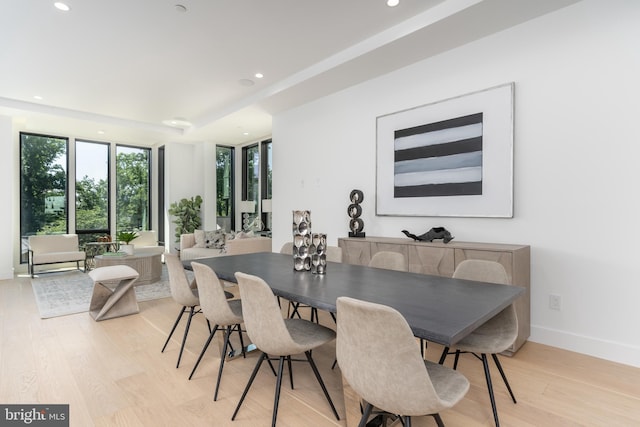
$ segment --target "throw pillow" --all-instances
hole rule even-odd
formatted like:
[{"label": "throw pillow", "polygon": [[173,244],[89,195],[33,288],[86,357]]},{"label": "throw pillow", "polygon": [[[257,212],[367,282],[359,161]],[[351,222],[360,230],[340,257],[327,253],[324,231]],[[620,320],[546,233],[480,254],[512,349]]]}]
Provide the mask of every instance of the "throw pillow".
[{"label": "throw pillow", "polygon": [[195,243],[194,247],[199,248],[204,248],[205,246],[205,231],[203,230],[194,230]]},{"label": "throw pillow", "polygon": [[225,245],[225,234],[223,230],[217,230],[215,231],[207,231],[203,234],[205,234],[205,247],[208,248],[224,249]]}]

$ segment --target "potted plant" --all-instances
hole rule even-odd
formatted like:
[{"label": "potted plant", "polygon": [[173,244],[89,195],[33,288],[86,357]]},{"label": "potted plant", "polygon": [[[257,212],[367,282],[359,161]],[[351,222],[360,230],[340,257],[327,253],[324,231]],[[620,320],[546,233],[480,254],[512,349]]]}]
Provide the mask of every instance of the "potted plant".
[{"label": "potted plant", "polygon": [[176,226],[175,232],[176,242],[179,242],[181,234],[193,233],[193,231],[199,228],[201,224],[200,209],[203,199],[198,195],[189,199],[185,198],[171,204],[168,210],[169,214],[175,217],[173,222]]},{"label": "potted plant", "polygon": [[138,233],[134,231],[128,232],[122,231],[117,233],[117,240],[124,243],[119,245],[119,250],[133,256],[133,251],[134,245],[130,244],[131,241],[138,237]]}]

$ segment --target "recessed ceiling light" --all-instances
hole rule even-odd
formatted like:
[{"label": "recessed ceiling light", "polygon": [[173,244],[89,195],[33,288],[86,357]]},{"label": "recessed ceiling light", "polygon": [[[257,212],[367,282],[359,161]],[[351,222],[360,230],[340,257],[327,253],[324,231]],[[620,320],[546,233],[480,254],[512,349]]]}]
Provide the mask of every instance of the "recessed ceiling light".
[{"label": "recessed ceiling light", "polygon": [[387,0],[387,5],[390,7],[394,7],[398,5],[399,4],[399,0]]},{"label": "recessed ceiling light", "polygon": [[249,134],[249,132],[243,132],[243,135],[248,136]]},{"label": "recessed ceiling light", "polygon": [[43,98],[43,97],[38,95],[35,95],[32,97],[36,100],[42,100]]},{"label": "recessed ceiling light", "polygon": [[255,76],[256,78],[261,79],[265,76],[261,73],[256,73]]},{"label": "recessed ceiling light", "polygon": [[237,82],[242,86],[248,87],[251,86],[252,86],[256,83],[252,80],[248,79],[241,79]]},{"label": "recessed ceiling light", "polygon": [[183,13],[187,11],[187,7],[181,4],[176,4],[174,7],[177,12]]},{"label": "recessed ceiling light", "polygon": [[192,126],[192,123],[183,118],[175,118],[171,119],[163,120],[162,124],[169,126],[179,128],[188,128]]},{"label": "recessed ceiling light", "polygon": [[97,133],[101,135],[105,134],[105,131],[103,130],[98,130]]},{"label": "recessed ceiling light", "polygon": [[55,2],[54,5],[57,9],[61,10],[66,12],[70,10],[70,8],[66,3],[60,2]]}]

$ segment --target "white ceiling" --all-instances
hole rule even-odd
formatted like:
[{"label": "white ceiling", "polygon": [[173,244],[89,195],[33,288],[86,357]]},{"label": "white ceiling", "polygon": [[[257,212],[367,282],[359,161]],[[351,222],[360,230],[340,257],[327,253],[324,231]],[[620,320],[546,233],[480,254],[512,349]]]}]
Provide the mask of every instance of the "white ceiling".
[{"label": "white ceiling", "polygon": [[[402,0],[396,8],[387,7],[384,0],[66,0],[71,10],[64,13],[53,7],[54,0],[4,0],[0,20],[0,114],[12,116],[17,128],[33,132],[148,145],[170,142],[209,141],[224,144],[242,144],[270,136],[272,115],[461,45],[566,6],[579,0]],[[164,119],[184,118],[193,126],[183,129],[163,125]],[[187,12],[176,11],[176,3],[186,6]],[[239,84],[244,78],[256,83],[252,86]],[[256,72],[264,73],[264,79],[254,78]]]}]

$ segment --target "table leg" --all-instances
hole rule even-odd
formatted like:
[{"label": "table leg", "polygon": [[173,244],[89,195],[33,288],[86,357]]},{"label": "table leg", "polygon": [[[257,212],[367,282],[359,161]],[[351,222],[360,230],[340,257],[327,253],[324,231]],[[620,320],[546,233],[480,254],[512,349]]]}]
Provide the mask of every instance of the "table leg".
[{"label": "table leg", "polygon": [[[239,357],[242,357],[242,346],[237,332],[234,331],[231,335],[230,342],[233,349],[227,349],[227,353],[225,356],[227,361],[232,360]],[[220,333],[223,331],[220,331],[216,333],[219,350],[219,353],[222,358],[222,354],[224,347],[224,333]],[[258,350],[254,343],[248,343],[244,348],[245,354],[253,351]],[[243,337],[245,345],[249,339],[247,335],[243,331]]]}]

